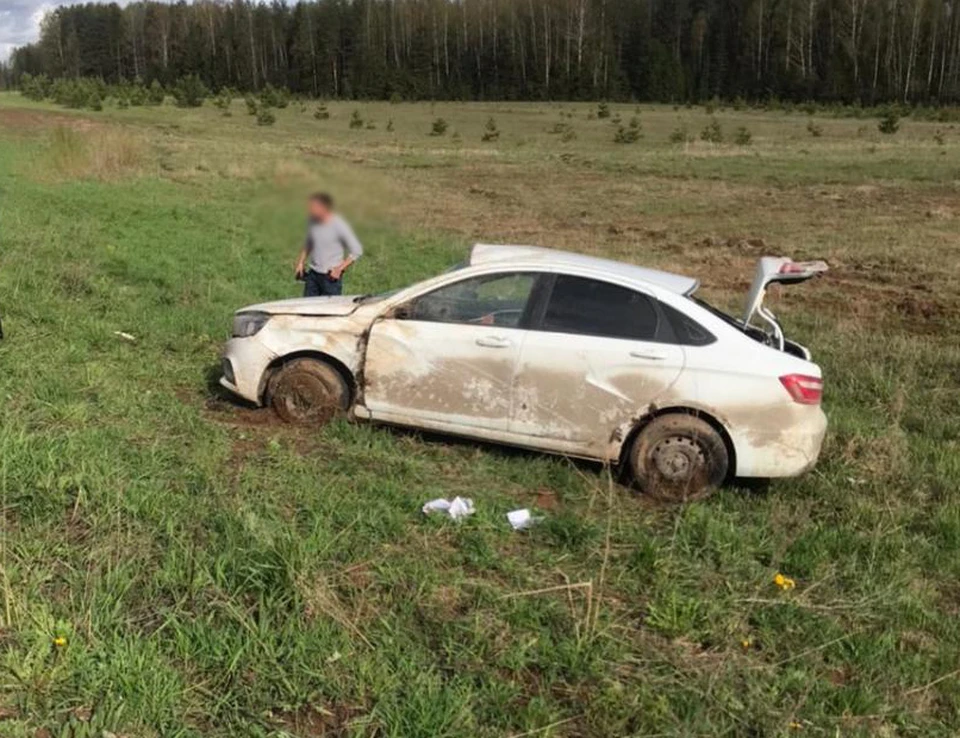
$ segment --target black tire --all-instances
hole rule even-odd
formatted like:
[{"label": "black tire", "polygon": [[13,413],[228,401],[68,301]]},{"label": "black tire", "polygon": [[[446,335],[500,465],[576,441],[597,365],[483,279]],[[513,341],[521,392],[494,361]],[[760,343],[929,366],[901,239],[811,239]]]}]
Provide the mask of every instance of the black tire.
[{"label": "black tire", "polygon": [[273,374],[268,385],[268,402],[280,418],[287,423],[303,425],[321,425],[349,409],[350,389],[342,374],[334,367],[319,360],[303,358],[288,362]]},{"label": "black tire", "polygon": [[668,414],[654,419],[637,435],[630,450],[629,465],[634,481],[645,494],[662,501],[679,502],[705,498],[722,484],[728,474],[729,456],[723,440],[717,431],[705,421],[692,415]]}]

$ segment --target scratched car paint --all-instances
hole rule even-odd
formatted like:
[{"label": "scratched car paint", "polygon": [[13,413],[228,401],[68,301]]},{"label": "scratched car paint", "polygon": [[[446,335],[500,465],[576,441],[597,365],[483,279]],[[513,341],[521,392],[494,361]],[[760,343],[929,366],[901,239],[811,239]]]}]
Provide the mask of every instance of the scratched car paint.
[{"label": "scratched car paint", "polygon": [[707,493],[729,477],[786,477],[803,473],[816,462],[827,425],[821,406],[822,374],[805,347],[787,339],[763,300],[768,285],[802,282],[827,270],[822,262],[797,263],[782,257],[761,258],[742,316],[733,318],[696,299],[696,279],[607,260],[538,247],[479,245],[461,267],[391,294],[297,299],[251,306],[237,312],[223,359],[223,386],[254,404],[272,405],[283,418],[295,422],[317,422],[340,410],[350,418],[419,428],[614,463],[628,470],[643,490],[672,498],[690,498]]}]

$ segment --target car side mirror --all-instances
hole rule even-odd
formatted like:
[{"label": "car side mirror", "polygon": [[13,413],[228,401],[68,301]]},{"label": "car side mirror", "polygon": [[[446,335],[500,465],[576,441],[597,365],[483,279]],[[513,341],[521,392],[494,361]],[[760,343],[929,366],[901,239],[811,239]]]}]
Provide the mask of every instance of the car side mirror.
[{"label": "car side mirror", "polygon": [[393,310],[391,317],[398,320],[407,320],[412,318],[413,314],[413,308],[411,304],[407,303],[396,306]]}]

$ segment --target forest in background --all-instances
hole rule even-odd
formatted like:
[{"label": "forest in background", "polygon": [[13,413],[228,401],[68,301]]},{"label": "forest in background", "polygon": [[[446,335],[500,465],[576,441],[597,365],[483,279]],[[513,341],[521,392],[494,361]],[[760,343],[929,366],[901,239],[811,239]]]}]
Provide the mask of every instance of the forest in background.
[{"label": "forest in background", "polygon": [[956,0],[323,0],[293,4],[205,0],[167,4],[147,0],[126,5],[89,3],[58,8],[46,14],[38,42],[16,49],[0,73],[5,86],[15,86],[25,73],[56,78],[94,77],[111,84],[137,80],[167,85],[194,73],[212,90],[229,87],[242,92],[259,91],[267,85],[314,97],[369,99],[627,99],[668,102],[699,101],[714,98],[813,100],[848,103],[951,103],[960,100],[960,18]]}]

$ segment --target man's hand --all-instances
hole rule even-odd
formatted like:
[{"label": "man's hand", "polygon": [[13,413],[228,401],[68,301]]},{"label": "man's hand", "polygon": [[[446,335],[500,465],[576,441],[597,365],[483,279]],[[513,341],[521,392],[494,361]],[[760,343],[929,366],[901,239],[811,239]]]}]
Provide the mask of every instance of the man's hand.
[{"label": "man's hand", "polygon": [[295,275],[297,279],[301,279],[304,275],[305,271],[305,266],[304,261],[302,258],[297,261],[295,268]]},{"label": "man's hand", "polygon": [[343,274],[346,270],[353,262],[353,258],[347,258],[328,272],[328,275],[331,279],[336,281],[341,279]]}]

